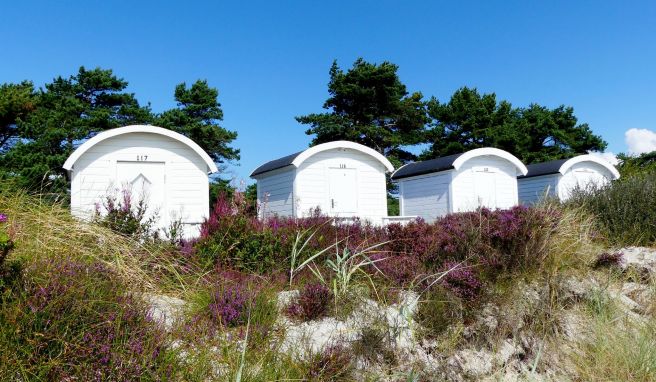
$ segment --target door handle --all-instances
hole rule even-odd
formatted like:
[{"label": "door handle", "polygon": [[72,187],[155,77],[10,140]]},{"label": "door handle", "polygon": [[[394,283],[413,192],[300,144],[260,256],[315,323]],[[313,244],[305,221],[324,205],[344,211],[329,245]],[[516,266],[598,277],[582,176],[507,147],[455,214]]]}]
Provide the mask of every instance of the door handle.
[{"label": "door handle", "polygon": [[335,206],[334,199],[331,199],[331,208],[333,208],[334,210]]}]

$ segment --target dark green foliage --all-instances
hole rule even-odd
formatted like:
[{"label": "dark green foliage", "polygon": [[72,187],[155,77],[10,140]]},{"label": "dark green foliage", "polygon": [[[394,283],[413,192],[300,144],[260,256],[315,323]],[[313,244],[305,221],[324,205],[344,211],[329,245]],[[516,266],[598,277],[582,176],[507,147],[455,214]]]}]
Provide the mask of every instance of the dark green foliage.
[{"label": "dark green foliage", "polygon": [[198,80],[188,88],[184,82],[176,86],[174,95],[179,108],[166,111],[156,118],[156,124],[162,127],[168,128],[190,138],[202,147],[212,158],[216,163],[221,163],[227,160],[239,160],[239,150],[228,146],[237,137],[237,133],[224,128],[218,124],[223,118],[223,112],[218,101],[218,90],[209,86],[206,80]]},{"label": "dark green foliage", "polygon": [[91,70],[81,67],[76,74],[68,77],[58,77],[34,93],[31,82],[0,85],[0,176],[4,178],[14,178],[16,185],[23,188],[49,193],[58,198],[66,194],[68,182],[62,165],[71,152],[83,141],[104,130],[134,124],[158,124],[187,136],[199,144],[218,163],[239,158],[239,151],[229,146],[238,135],[234,132],[226,130],[217,123],[224,117],[221,107],[217,100],[218,90],[209,86],[206,81],[197,81],[188,89],[184,83],[177,86],[174,94],[179,107],[164,112],[160,115],[154,115],[148,106],[141,106],[134,95],[125,91],[128,85],[127,81],[114,75],[112,71],[98,68]]},{"label": "dark green foliage", "polygon": [[287,256],[287,252],[280,236],[270,230],[255,230],[248,216],[241,216],[229,220],[225,219],[221,224],[223,232],[217,231],[214,235],[201,239],[195,248],[201,260],[208,266],[215,264],[229,265],[237,269],[261,272],[278,268],[282,265],[278,262]]},{"label": "dark green foliage", "polygon": [[526,163],[539,162],[570,157],[576,154],[583,154],[589,151],[603,151],[607,144],[598,136],[594,135],[587,124],[579,124],[572,108],[563,106],[551,109],[533,103],[526,108],[515,108],[507,101],[498,102],[494,93],[480,95],[477,90],[464,87],[455,92],[447,103],[442,103],[434,97],[427,102],[428,113],[431,119],[430,128],[427,133],[428,142],[431,146],[421,156],[423,160],[462,152],[480,147],[496,147],[510,152]]},{"label": "dark green foliage", "polygon": [[229,180],[228,180],[218,178],[211,180],[209,189],[210,195],[209,202],[210,200],[210,207],[215,205],[219,197],[224,196],[231,200],[237,190],[239,197],[243,197],[246,204],[245,206],[247,214],[255,216],[257,211],[257,187],[255,183],[247,186],[243,191],[239,190],[240,187],[234,187]]},{"label": "dark green foliage", "polygon": [[343,139],[357,142],[372,148],[386,156],[396,166],[417,158],[407,147],[423,143],[431,145],[421,154],[421,159],[429,159],[483,147],[495,147],[509,151],[526,163],[531,163],[564,158],[592,151],[603,151],[607,144],[599,136],[594,135],[586,123],[579,124],[572,107],[561,106],[551,109],[535,104],[522,108],[516,108],[506,101],[498,101],[495,94],[479,94],[477,90],[465,87],[456,91],[445,104],[434,98],[424,103],[421,93],[409,94],[397,75],[398,67],[388,61],[376,66],[359,58],[346,73],[334,62],[331,68],[328,89],[330,96],[322,106],[329,112],[296,117],[297,121],[310,126],[305,134],[314,135],[312,145]]},{"label": "dark green foliage", "polygon": [[22,264],[18,261],[6,261],[9,254],[14,248],[15,244],[11,233],[7,226],[7,216],[4,214],[0,214],[0,299],[10,296],[3,296],[6,291],[11,292],[11,289],[20,281],[22,273]]},{"label": "dark green foliage", "polygon": [[328,88],[330,96],[322,106],[330,112],[319,114],[311,114],[297,117],[297,122],[311,126],[305,133],[314,136],[311,145],[338,140],[347,140],[357,142],[374,149],[387,157],[397,166],[416,157],[403,146],[418,144],[422,141],[424,126],[427,122],[425,109],[421,93],[416,92],[409,95],[404,84],[400,80],[397,73],[398,67],[388,61],[378,65],[358,59],[346,73],[334,61],[331,67]]},{"label": "dark green foliage", "polygon": [[400,208],[399,199],[388,194],[387,197],[387,202],[388,216],[399,216],[400,214]]},{"label": "dark green foliage", "polygon": [[33,85],[30,81],[25,81],[19,84],[4,84],[0,85],[0,152],[4,151],[19,137],[18,126],[18,122],[26,118],[35,108],[35,97]]},{"label": "dark green foliage", "polygon": [[2,260],[0,263],[0,301],[5,300],[9,301],[9,300],[16,291],[22,280],[22,270],[23,266],[21,262],[17,260],[10,261]]},{"label": "dark green foliage", "polygon": [[618,154],[617,157],[619,161],[617,168],[620,173],[622,178],[627,178],[636,175],[653,172],[656,172],[656,151],[647,153],[636,156],[631,156],[624,154]]},{"label": "dark green foliage", "polygon": [[603,234],[613,243],[621,245],[653,245],[656,241],[656,172],[645,172],[615,181],[605,186],[590,187],[573,191],[569,204],[582,207],[594,215]]},{"label": "dark green foliage", "polygon": [[[250,210],[250,206],[246,200],[243,192],[235,192],[231,198],[222,193],[217,199],[210,215],[201,228],[201,236],[194,247],[196,255],[208,266],[220,265],[227,266],[243,271],[265,272],[287,266],[287,261],[291,251],[296,233],[315,225],[320,226],[329,219],[324,217],[313,219],[270,219],[265,222],[260,221]],[[317,243],[326,243],[326,240],[318,239]],[[304,226],[296,223],[309,225]]]},{"label": "dark green foliage", "polygon": [[256,207],[257,203],[257,185],[254,183],[247,186],[244,192],[244,197],[247,204]]},{"label": "dark green foliage", "polygon": [[20,181],[20,186],[63,193],[67,186],[66,175],[62,165],[79,141],[86,139],[99,132],[112,128],[137,123],[144,123],[152,120],[149,108],[140,106],[133,94],[126,93],[127,82],[115,76],[112,71],[99,69],[87,70],[82,66],[77,73],[67,78],[58,77],[37,92],[35,99],[35,106],[31,112],[18,120],[16,135],[21,139],[0,158],[0,165],[5,173],[15,177]]},{"label": "dark green foliage", "polygon": [[222,179],[214,179],[210,182],[209,189],[209,198],[210,206],[213,206],[216,202],[220,195],[224,195],[229,198],[232,198],[235,188],[231,184],[229,180]]}]

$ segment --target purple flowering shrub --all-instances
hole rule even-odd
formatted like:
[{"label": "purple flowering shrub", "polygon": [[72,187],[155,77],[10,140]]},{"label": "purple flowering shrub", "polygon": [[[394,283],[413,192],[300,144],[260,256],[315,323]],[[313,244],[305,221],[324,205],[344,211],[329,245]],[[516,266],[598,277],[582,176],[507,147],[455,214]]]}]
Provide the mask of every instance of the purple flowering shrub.
[{"label": "purple flowering shrub", "polygon": [[508,269],[512,269],[533,261],[545,252],[540,250],[544,240],[554,228],[558,218],[557,213],[523,206],[517,206],[510,209],[493,211],[484,208],[473,212],[450,214],[429,225],[420,219],[405,226],[391,225],[387,227],[392,252],[409,254],[419,257],[431,269],[439,269],[444,261],[461,261],[473,258],[488,265]]},{"label": "purple flowering shrub", "polygon": [[[301,257],[310,255],[340,241],[353,248],[364,248],[377,243],[387,243],[368,256],[383,260],[367,268],[371,274],[382,275],[398,286],[408,286],[425,275],[442,271],[447,263],[465,262],[476,270],[474,274],[479,282],[494,281],[497,277],[526,269],[538,269],[547,253],[546,246],[558,223],[559,211],[520,206],[505,210],[491,210],[484,208],[471,212],[451,214],[440,218],[431,224],[419,219],[405,225],[391,224],[384,227],[375,226],[359,221],[349,223],[335,222],[318,211],[306,218],[289,218],[277,217],[261,220],[247,213],[239,203],[219,196],[210,217],[203,224],[201,237],[194,247],[195,254],[205,260],[206,264],[232,267],[240,270],[267,273],[278,271],[289,266],[289,257],[298,233],[308,230],[315,232]],[[480,293],[477,289],[465,293],[466,283],[457,288],[461,295],[472,298]],[[479,288],[478,283],[472,281],[471,288]],[[470,275],[465,271],[459,271],[458,276]],[[316,259],[316,264],[322,264],[323,259]]]},{"label": "purple flowering shrub", "polygon": [[517,206],[507,210],[490,210],[485,208],[472,212],[451,214],[441,218],[430,224],[419,219],[404,226],[394,224],[386,226],[388,244],[386,248],[389,252],[374,255],[374,258],[386,258],[376,263],[377,269],[400,286],[407,286],[411,280],[421,279],[423,275],[440,272],[462,262],[463,266],[446,275],[442,286],[457,296],[466,300],[476,299],[481,293],[483,284],[488,281],[493,282],[497,277],[525,269],[538,268],[542,264],[547,253],[546,245],[557,224],[559,217],[558,211]]},{"label": "purple flowering shrub", "polygon": [[23,290],[8,298],[1,296],[0,322],[11,323],[0,328],[9,348],[18,350],[12,358],[14,372],[22,370],[30,375],[43,373],[43,378],[49,380],[87,380],[94,381],[117,380],[167,380],[171,378],[170,371],[176,361],[167,354],[165,333],[152,320],[141,301],[131,296],[113,272],[102,264],[59,259],[55,260],[46,259],[38,262],[25,269],[26,276]]},{"label": "purple flowering shrub", "polygon": [[416,256],[409,255],[405,254],[397,255],[385,253],[376,253],[369,257],[376,263],[369,267],[369,271],[374,274],[381,273],[385,277],[393,282],[396,287],[407,287],[419,281],[426,273],[424,266],[420,259]]},{"label": "purple flowering shrub", "polygon": [[560,211],[556,210],[533,208],[522,206],[517,206],[510,209],[497,211],[490,219],[486,228],[487,241],[492,249],[488,262],[494,266],[494,271],[512,271],[520,268],[539,266],[544,261],[547,254],[547,248],[548,240],[555,231],[561,216]]},{"label": "purple flowering shrub", "polygon": [[241,283],[236,285],[225,286],[215,291],[212,297],[212,301],[209,305],[208,309],[212,318],[218,325],[228,327],[238,326],[246,323],[247,317],[247,312],[252,299],[248,292]]},{"label": "purple flowering shrub", "polygon": [[250,320],[251,340],[257,342],[267,337],[277,317],[276,298],[271,289],[266,287],[271,282],[266,278],[228,269],[219,269],[213,277],[213,288],[211,292],[209,303],[205,311],[197,320],[205,321],[210,334],[220,330],[236,328],[242,330]]},{"label": "purple flowering shrub", "polygon": [[130,190],[125,189],[121,191],[119,198],[115,195],[106,195],[102,204],[96,204],[96,208],[94,220],[99,224],[121,234],[141,238],[145,238],[151,235],[154,224],[157,218],[154,214],[148,217],[148,208],[145,198],[140,198],[136,201]]},{"label": "purple flowering shrub", "polygon": [[287,314],[292,317],[300,319],[304,321],[308,321],[324,317],[327,315],[333,299],[333,293],[324,285],[320,283],[309,283],[304,286],[297,299],[287,309]]},{"label": "purple flowering shrub", "polygon": [[443,265],[443,271],[446,272],[444,276],[440,281],[440,285],[446,290],[450,292],[454,295],[466,301],[471,301],[477,298],[481,292],[483,284],[479,277],[473,269],[464,264],[448,262]]}]

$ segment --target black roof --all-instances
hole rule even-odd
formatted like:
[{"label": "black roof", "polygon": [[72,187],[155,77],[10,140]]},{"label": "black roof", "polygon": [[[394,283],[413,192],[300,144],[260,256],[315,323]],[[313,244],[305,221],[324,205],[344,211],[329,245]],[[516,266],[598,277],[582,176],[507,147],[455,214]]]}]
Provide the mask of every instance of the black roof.
[{"label": "black roof", "polygon": [[392,175],[392,180],[396,180],[409,177],[438,172],[454,169],[453,164],[456,159],[462,155],[462,153],[460,153],[425,161],[409,163],[395,171]]},{"label": "black roof", "polygon": [[265,163],[257,168],[251,173],[251,177],[267,172],[282,168],[291,165],[295,158],[304,151],[301,151],[296,153],[279,158]]},{"label": "black roof", "polygon": [[561,160],[556,160],[528,165],[527,166],[528,171],[527,175],[518,177],[519,178],[527,178],[558,173],[561,166],[570,159],[559,159]]}]

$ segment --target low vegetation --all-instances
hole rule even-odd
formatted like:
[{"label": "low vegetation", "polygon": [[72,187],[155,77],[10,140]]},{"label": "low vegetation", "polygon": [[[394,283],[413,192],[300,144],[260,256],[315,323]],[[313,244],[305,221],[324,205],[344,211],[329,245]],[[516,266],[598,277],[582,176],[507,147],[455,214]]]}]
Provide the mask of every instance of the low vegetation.
[{"label": "low vegetation", "polygon": [[[219,196],[198,240],[190,242],[145,238],[142,218],[117,201],[112,221],[79,222],[71,217],[66,207],[7,188],[0,195],[0,380],[225,380],[246,381],[303,380],[311,381],[477,379],[512,369],[524,377],[536,374],[555,379],[610,380],[653,380],[656,376],[654,357],[654,305],[648,302],[628,313],[616,297],[622,288],[645,294],[656,289],[648,278],[634,278],[618,245],[650,242],[648,228],[637,238],[610,228],[611,223],[624,221],[596,203],[620,206],[617,197],[643,199],[647,177],[615,184],[590,195],[578,195],[571,203],[454,214],[429,223],[420,220],[404,225],[374,226],[358,221],[348,224],[335,222],[318,211],[308,218],[256,220],[251,208],[239,193],[231,197]],[[350,339],[320,346],[300,334],[303,327],[344,333]],[[635,206],[626,206],[622,213],[629,217]],[[342,329],[324,329],[329,322]],[[499,364],[498,356],[513,354]],[[412,352],[404,352],[403,346],[412,346]],[[130,230],[118,222],[129,221]]]},{"label": "low vegetation", "polygon": [[656,241],[656,170],[643,171],[605,186],[599,186],[575,192],[570,204],[583,209],[594,215],[598,223],[601,235],[618,244],[625,243],[637,245],[653,245]]}]

